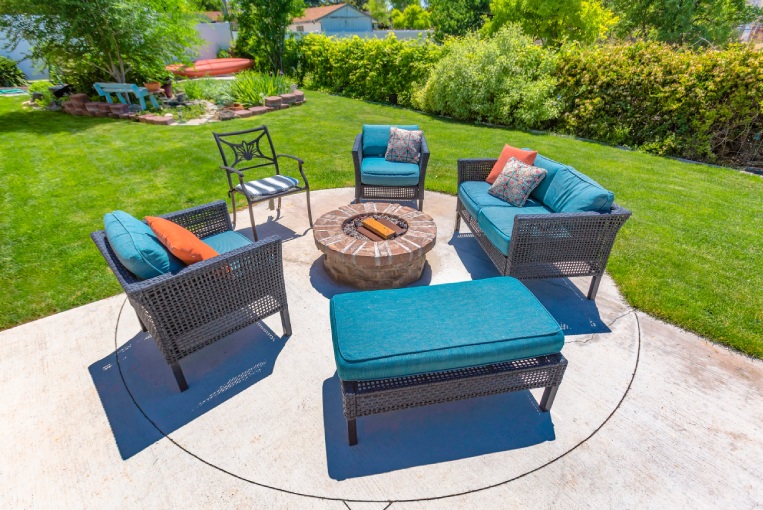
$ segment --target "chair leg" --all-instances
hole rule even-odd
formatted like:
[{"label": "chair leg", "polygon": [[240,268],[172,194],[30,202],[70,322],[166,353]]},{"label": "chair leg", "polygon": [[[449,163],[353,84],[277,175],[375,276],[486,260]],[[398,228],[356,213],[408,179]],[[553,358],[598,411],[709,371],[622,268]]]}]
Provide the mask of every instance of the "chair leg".
[{"label": "chair leg", "polygon": [[254,241],[258,241],[258,237],[255,225],[255,222],[253,212],[253,207],[251,201],[248,201],[249,217],[250,215],[251,226],[253,234]]},{"label": "chair leg", "polygon": [[348,435],[348,441],[350,446],[358,445],[357,428],[356,419],[352,419],[347,421]]},{"label": "chair leg", "polygon": [[461,216],[457,208],[456,215],[456,219],[455,223],[454,234],[458,234],[460,230],[461,220]]},{"label": "chair leg", "polygon": [[603,277],[603,273],[598,275],[595,275],[592,279],[589,289],[587,298],[590,300],[595,300],[596,295],[601,281]]},{"label": "chair leg", "polygon": [[292,336],[292,329],[290,321],[290,318],[287,305],[280,312],[283,331],[285,336]]},{"label": "chair leg", "polygon": [[180,390],[182,393],[188,389],[188,385],[181,369],[177,361],[171,364],[172,371],[177,383]]},{"label": "chair leg", "polygon": [[232,204],[232,216],[233,214],[232,223],[233,228],[235,231],[236,225],[236,215],[237,211],[235,197],[235,193],[230,192],[230,196]]},{"label": "chair leg", "polygon": [[539,405],[540,409],[544,412],[549,412],[553,404],[556,394],[558,390],[559,386],[546,387],[542,396],[541,401]]},{"label": "chair leg", "polygon": [[419,211],[423,211],[423,198],[419,200]]},{"label": "chair leg", "polygon": [[307,203],[307,207],[309,222],[310,227],[313,228],[313,222],[311,210],[310,195],[309,187],[306,191]]}]

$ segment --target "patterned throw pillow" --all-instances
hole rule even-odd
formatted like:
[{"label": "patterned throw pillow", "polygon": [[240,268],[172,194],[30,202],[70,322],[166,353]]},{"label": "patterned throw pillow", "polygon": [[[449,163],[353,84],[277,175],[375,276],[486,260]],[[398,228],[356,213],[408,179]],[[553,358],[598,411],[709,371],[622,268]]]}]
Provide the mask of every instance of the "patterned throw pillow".
[{"label": "patterned throw pillow", "polygon": [[532,191],[543,179],[546,176],[547,170],[526,164],[513,157],[511,157],[500,174],[496,179],[494,184],[489,188],[488,193],[501,199],[517,207],[522,207],[526,202],[528,197]]},{"label": "patterned throw pillow", "polygon": [[385,157],[387,161],[403,162],[410,163],[418,163],[420,158],[421,142],[423,132],[419,130],[408,130],[390,127],[390,136]]}]

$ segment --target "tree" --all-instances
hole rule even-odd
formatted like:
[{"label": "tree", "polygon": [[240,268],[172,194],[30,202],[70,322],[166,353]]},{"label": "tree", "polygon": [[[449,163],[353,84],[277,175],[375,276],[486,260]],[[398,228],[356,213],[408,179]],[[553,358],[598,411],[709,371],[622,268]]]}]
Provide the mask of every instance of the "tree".
[{"label": "tree", "polygon": [[482,29],[485,34],[490,35],[495,33],[506,24],[517,23],[525,33],[547,45],[557,45],[567,40],[592,43],[604,37],[618,21],[617,16],[597,0],[492,0],[490,4],[492,19],[484,24]]},{"label": "tree", "polygon": [[610,0],[611,7],[621,18],[616,30],[619,35],[661,41],[674,44],[724,44],[732,41],[737,37],[740,27],[748,23],[761,20],[761,9],[747,4],[746,0],[696,0],[690,1],[668,0]]},{"label": "tree", "polygon": [[446,36],[463,36],[470,32],[478,30],[482,27],[485,18],[489,12],[489,0],[429,0],[428,5],[431,15],[431,21],[434,31],[434,39],[439,42],[443,41]]},{"label": "tree", "polygon": [[410,5],[402,12],[397,9],[393,9],[391,16],[392,27],[398,29],[419,30],[426,30],[431,28],[431,21],[429,13],[418,5]]},{"label": "tree", "polygon": [[409,6],[416,6],[421,7],[420,0],[391,0],[392,9],[396,9],[402,12]]},{"label": "tree", "polygon": [[41,61],[65,75],[67,69],[74,66],[81,70],[83,66],[104,72],[118,82],[128,82],[128,77],[161,79],[166,64],[176,60],[187,60],[187,53],[198,47],[200,40],[194,28],[197,21],[190,4],[185,0],[44,0],[0,0],[0,29],[14,46],[24,39],[32,46],[30,57]]},{"label": "tree", "polygon": [[266,57],[273,70],[283,72],[283,58],[285,47],[286,29],[293,19],[303,14],[305,5],[303,0],[238,0],[238,8],[239,38],[237,42],[237,49],[240,43],[243,50],[256,58],[262,55]]},{"label": "tree", "polygon": [[369,12],[371,16],[375,19],[379,28],[387,28],[391,25],[390,16],[389,4],[387,0],[369,0],[363,7],[363,10]]}]

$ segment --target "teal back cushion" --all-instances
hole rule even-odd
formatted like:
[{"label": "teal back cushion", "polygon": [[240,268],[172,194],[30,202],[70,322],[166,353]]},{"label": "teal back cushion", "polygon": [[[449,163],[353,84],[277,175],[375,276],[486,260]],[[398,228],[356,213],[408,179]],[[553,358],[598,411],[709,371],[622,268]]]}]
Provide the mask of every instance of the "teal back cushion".
[{"label": "teal back cushion", "polygon": [[[550,185],[558,171],[563,168],[567,168],[567,166],[538,154],[533,165],[540,168],[544,169],[548,172],[545,177],[531,193],[531,197],[537,200],[545,203],[545,197]],[[530,149],[522,149],[525,150],[532,150]]]},{"label": "teal back cushion", "polygon": [[104,221],[105,233],[112,248],[120,262],[137,277],[144,280],[164,274],[181,270],[185,265],[164,247],[150,228],[146,224],[123,211],[115,211],[104,215]]},{"label": "teal back cushion", "polygon": [[593,180],[571,167],[565,167],[557,171],[544,197],[544,204],[555,212],[584,212],[588,211],[601,212],[609,212],[614,201],[614,194],[603,187]]},{"label": "teal back cushion", "polygon": [[420,128],[416,125],[370,125],[364,124],[362,133],[363,137],[362,149],[364,157],[384,157],[388,146],[390,135],[390,128],[395,127],[406,130],[417,130]]}]

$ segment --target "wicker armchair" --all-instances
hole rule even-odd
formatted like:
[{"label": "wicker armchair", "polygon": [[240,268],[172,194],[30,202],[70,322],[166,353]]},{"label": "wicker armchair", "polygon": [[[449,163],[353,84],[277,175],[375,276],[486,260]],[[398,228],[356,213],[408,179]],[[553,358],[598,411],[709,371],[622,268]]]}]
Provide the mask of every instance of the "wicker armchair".
[{"label": "wicker armchair", "polygon": [[[189,388],[178,362],[188,355],[268,316],[280,312],[284,335],[291,335],[291,328],[285,290],[281,240],[276,237],[270,237],[187,267],[175,274],[167,274],[146,280],[139,280],[121,264],[113,251],[103,230],[90,234],[92,238],[123,288],[140,321],[143,330],[152,336],[171,368],[182,392]],[[186,228],[201,238],[233,230],[225,202],[219,201],[162,216]]]},{"label": "wicker armchair", "polygon": [[419,179],[417,185],[405,186],[366,184],[362,183],[361,169],[363,161],[363,133],[356,136],[352,151],[355,173],[355,201],[359,204],[361,199],[407,200],[418,201],[418,209],[423,210],[425,178],[430,152],[425,137],[421,138],[421,153],[419,161]]},{"label": "wicker armchair", "polygon": [[[515,216],[507,256],[494,246],[479,226],[478,220],[471,215],[459,198],[457,202],[455,232],[459,231],[462,218],[481,246],[502,275],[525,279],[589,276],[593,276],[588,293],[588,299],[594,300],[618,231],[632,213],[614,203],[608,213],[592,212],[538,214],[524,214]],[[466,181],[484,181],[498,159],[459,159],[458,164],[458,185]]]}]

